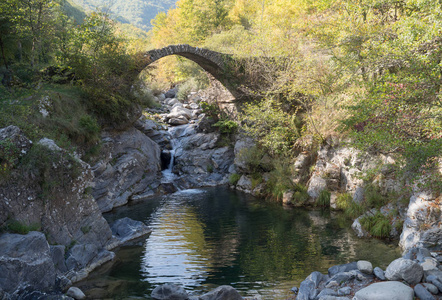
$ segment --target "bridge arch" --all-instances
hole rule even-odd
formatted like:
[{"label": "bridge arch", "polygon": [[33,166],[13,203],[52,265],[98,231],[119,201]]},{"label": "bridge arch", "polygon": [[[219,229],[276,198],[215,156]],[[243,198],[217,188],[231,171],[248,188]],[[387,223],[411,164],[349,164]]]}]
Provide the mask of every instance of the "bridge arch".
[{"label": "bridge arch", "polygon": [[235,98],[241,98],[233,82],[237,80],[232,77],[231,70],[232,62],[234,61],[231,55],[218,52],[203,48],[195,47],[185,44],[181,44],[179,45],[170,45],[160,49],[154,49],[146,52],[144,55],[147,59],[147,63],[145,67],[150,64],[164,57],[172,55],[178,55],[195,62],[214,78],[220,82]]}]

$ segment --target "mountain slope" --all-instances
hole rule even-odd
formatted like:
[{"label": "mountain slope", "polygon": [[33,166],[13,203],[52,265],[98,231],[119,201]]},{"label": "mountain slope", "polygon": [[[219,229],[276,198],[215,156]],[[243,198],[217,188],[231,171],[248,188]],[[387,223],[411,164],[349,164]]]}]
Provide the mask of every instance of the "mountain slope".
[{"label": "mountain slope", "polygon": [[141,29],[148,31],[151,27],[150,20],[154,18],[160,11],[166,11],[175,4],[176,0],[111,0],[113,1],[105,0],[72,0],[75,4],[80,6],[87,10],[96,10],[97,8],[101,10],[110,10],[111,13],[114,14],[117,20],[123,23],[129,23]]}]

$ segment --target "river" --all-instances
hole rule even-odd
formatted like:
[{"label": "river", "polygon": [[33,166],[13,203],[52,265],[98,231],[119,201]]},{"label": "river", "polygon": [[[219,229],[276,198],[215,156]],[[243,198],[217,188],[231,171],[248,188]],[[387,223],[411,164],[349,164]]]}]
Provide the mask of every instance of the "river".
[{"label": "river", "polygon": [[149,299],[151,291],[159,284],[170,283],[183,285],[190,294],[200,295],[220,285],[232,285],[245,297],[253,297],[259,299],[286,299],[293,295],[290,289],[294,286],[299,286],[300,282],[313,271],[325,273],[330,266],[362,259],[368,260],[384,269],[391,261],[400,256],[399,249],[394,245],[374,239],[358,239],[352,231],[348,222],[341,214],[323,210],[309,210],[298,208],[285,208],[277,203],[257,198],[221,187],[204,189],[184,190],[170,195],[154,197],[143,202],[119,208],[104,216],[109,222],[124,217],[146,222],[153,229],[150,237],[138,244],[118,249],[116,262],[102,267],[90,275],[87,280],[77,284],[90,298],[99,299]]}]

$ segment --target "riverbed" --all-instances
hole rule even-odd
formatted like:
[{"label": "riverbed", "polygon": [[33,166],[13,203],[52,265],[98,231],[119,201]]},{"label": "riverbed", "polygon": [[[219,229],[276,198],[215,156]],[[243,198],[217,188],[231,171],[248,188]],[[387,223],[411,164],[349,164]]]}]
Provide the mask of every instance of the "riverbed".
[{"label": "riverbed", "polygon": [[117,260],[112,264],[107,264],[89,276],[87,280],[77,284],[92,299],[149,299],[151,291],[158,285],[165,283],[181,284],[189,293],[198,295],[209,291],[220,285],[231,285],[239,291],[242,296],[260,299],[286,299],[293,295],[290,289],[294,286],[299,286],[300,282],[313,271],[325,273],[330,266],[362,259],[369,260],[375,266],[386,267],[391,261],[400,256],[400,252],[395,243],[388,243],[374,239],[358,239],[352,231],[348,222],[342,214],[325,210],[308,210],[300,208],[287,208],[278,203],[261,199],[223,187],[186,190],[169,195],[154,197],[141,202],[116,209],[104,216],[109,222],[126,216],[144,222],[153,230],[149,237],[135,245],[124,247],[117,251]]}]

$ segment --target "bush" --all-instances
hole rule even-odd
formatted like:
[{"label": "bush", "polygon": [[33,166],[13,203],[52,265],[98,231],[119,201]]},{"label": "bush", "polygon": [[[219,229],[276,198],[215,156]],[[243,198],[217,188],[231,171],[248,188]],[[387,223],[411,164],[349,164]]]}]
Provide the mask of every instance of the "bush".
[{"label": "bush", "polygon": [[230,175],[229,180],[230,184],[235,185],[236,185],[241,177],[241,175],[236,173],[234,173]]},{"label": "bush", "polygon": [[15,220],[8,220],[6,223],[5,230],[12,233],[23,234],[27,234],[31,231],[40,231],[41,229],[41,225],[39,224],[25,224],[19,221]]},{"label": "bush", "polygon": [[218,127],[221,133],[226,134],[232,134],[236,133],[238,129],[238,125],[235,121],[223,119],[224,120],[220,120],[211,126]]},{"label": "bush", "polygon": [[345,209],[344,211],[345,215],[349,217],[354,219],[360,216],[364,212],[364,208],[362,206],[355,202],[351,201],[349,201],[348,205]]},{"label": "bush", "polygon": [[365,205],[369,208],[379,208],[387,204],[389,200],[388,197],[383,196],[380,192],[380,188],[373,185],[374,184],[369,184],[364,187],[364,191]]},{"label": "bush", "polygon": [[326,190],[322,190],[319,195],[317,199],[316,200],[316,205],[318,206],[325,207],[329,207],[330,205],[330,198],[331,194],[330,192]]},{"label": "bush", "polygon": [[296,203],[304,203],[309,200],[310,197],[308,193],[307,192],[307,187],[304,186],[300,184],[297,184],[294,189],[293,201]]},{"label": "bush", "polygon": [[348,193],[342,193],[337,196],[336,203],[337,209],[342,210],[346,210],[349,206],[353,200],[352,196]]},{"label": "bush", "polygon": [[380,238],[388,237],[390,233],[392,226],[391,228],[390,220],[385,216],[379,212],[372,216],[365,216],[361,218],[360,219],[360,223],[363,229],[369,232],[372,236]]}]

